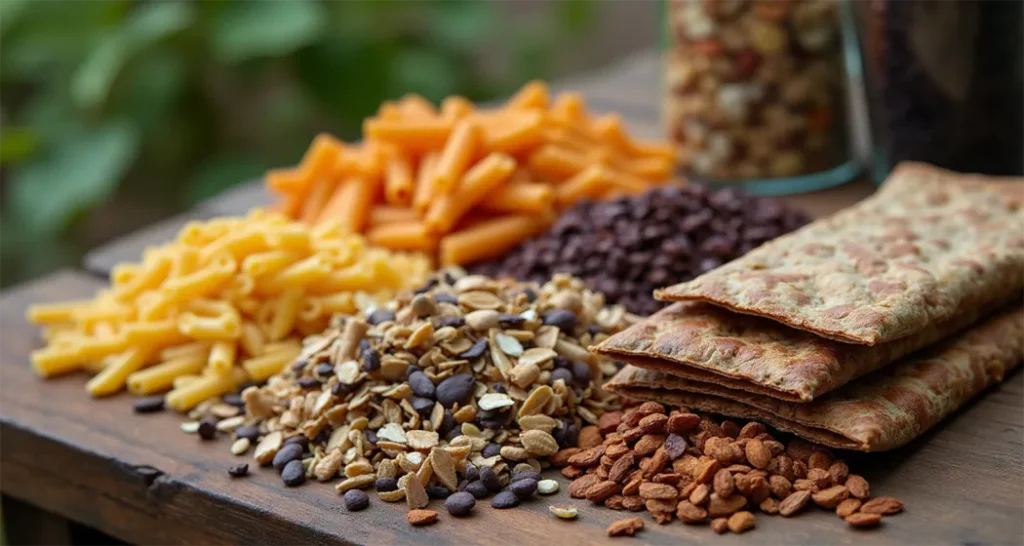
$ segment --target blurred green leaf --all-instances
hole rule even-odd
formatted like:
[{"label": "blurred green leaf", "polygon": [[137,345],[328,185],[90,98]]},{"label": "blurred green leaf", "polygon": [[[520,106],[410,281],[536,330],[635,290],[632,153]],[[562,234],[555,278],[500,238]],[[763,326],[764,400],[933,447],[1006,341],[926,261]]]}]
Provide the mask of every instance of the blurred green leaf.
[{"label": "blurred green leaf", "polygon": [[298,72],[304,85],[315,98],[328,109],[342,138],[351,139],[358,138],[362,118],[372,114],[391,90],[388,86],[391,76],[391,65],[396,49],[393,43],[370,43],[349,41],[345,36],[334,36],[298,54]]},{"label": "blurred green leaf", "polygon": [[497,23],[497,8],[495,3],[475,0],[445,0],[437,3],[436,8],[431,11],[430,28],[444,44],[455,49],[463,49],[476,47],[488,40]]},{"label": "blurred green leaf", "polygon": [[140,126],[146,130],[157,127],[173,114],[175,102],[181,97],[188,76],[186,62],[179,53],[173,50],[158,50],[149,55],[144,62],[135,63],[124,75],[124,81],[118,85],[115,100],[124,115],[129,116]]},{"label": "blurred green leaf", "polygon": [[99,127],[70,133],[47,154],[19,169],[12,181],[10,204],[26,230],[43,235],[51,235],[63,228],[78,213],[102,202],[112,194],[125,170],[131,165],[138,147],[139,135],[131,124],[120,122],[109,122]]},{"label": "blurred green leaf", "polygon": [[317,40],[326,28],[326,14],[322,4],[308,0],[263,0],[231,2],[218,16],[212,35],[214,53],[224,62],[237,62],[256,57],[286,55]]},{"label": "blurred green leaf", "polygon": [[445,96],[456,93],[458,89],[460,70],[454,61],[440,52],[423,49],[408,49],[397,54],[391,69],[391,76],[393,83],[390,95],[396,96],[409,92],[419,93],[434,102],[440,102]]},{"label": "blurred green leaf", "polygon": [[235,185],[259,178],[269,167],[266,163],[253,156],[232,154],[219,156],[208,161],[198,167],[196,173],[188,187],[186,197],[189,203],[194,204],[214,196]]},{"label": "blurred green leaf", "polygon": [[6,126],[0,134],[0,164],[9,165],[23,162],[35,153],[40,143],[40,133],[31,127],[12,127]]},{"label": "blurred green leaf", "polygon": [[0,2],[0,37],[13,25],[19,20],[26,7],[28,7],[29,0],[5,0]]},{"label": "blurred green leaf", "polygon": [[72,97],[79,107],[92,108],[105,101],[111,87],[126,63],[145,48],[186,27],[192,22],[192,12],[190,6],[178,1],[146,2],[135,11],[118,32],[110,34],[86,59],[75,73],[71,88]]},{"label": "blurred green leaf", "polygon": [[554,2],[556,10],[556,16],[559,22],[559,26],[562,31],[571,34],[578,34],[582,32],[592,25],[596,18],[597,12],[597,4],[592,0],[561,0]]}]

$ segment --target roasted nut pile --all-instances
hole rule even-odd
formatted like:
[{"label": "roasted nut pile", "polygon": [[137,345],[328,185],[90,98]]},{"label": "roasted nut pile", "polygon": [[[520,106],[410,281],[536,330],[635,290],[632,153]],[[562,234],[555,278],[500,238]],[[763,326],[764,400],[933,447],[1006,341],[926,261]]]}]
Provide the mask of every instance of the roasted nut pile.
[{"label": "roasted nut pile", "polygon": [[[853,527],[871,527],[879,525],[882,516],[902,512],[903,502],[891,497],[871,497],[869,483],[826,449],[796,438],[786,445],[772,437],[760,423],[750,422],[741,427],[733,421],[716,422],[681,408],[667,412],[663,404],[647,402],[624,410],[603,413],[597,426],[586,426],[580,433],[578,447],[563,449],[552,458],[552,464],[563,465],[562,475],[574,480],[569,487],[570,496],[618,510],[648,511],[659,524],[666,524],[677,518],[687,524],[710,524],[716,533],[742,533],[756,526],[754,510],[767,515],[794,516],[810,504],[831,510]],[[642,520],[635,518],[615,522],[608,529],[609,536],[632,534],[643,527]]]},{"label": "roasted nut pile", "polygon": [[[243,391],[246,413],[232,429],[213,424],[213,430],[231,430],[236,438],[231,451],[241,456],[253,445],[256,463],[275,467],[289,487],[313,478],[323,483],[341,477],[336,486],[351,511],[365,508],[369,499],[351,492],[375,486],[380,499],[390,502],[405,500],[411,510],[423,509],[431,498],[447,498],[447,511],[456,516],[468,514],[477,500],[496,494],[491,506],[508,509],[537,493],[554,493],[558,485],[539,478],[549,456],[576,445],[581,425],[595,425],[606,411],[617,409],[617,398],[599,387],[617,366],[588,352],[585,348],[637,320],[620,306],[605,306],[603,296],[585,289],[581,280],[559,275],[544,285],[446,273],[415,292],[403,293],[383,307],[363,309],[363,317],[340,317],[326,333],[306,338],[300,358],[286,371],[270,379],[266,385]],[[408,520],[417,525],[434,521],[428,514],[416,512]]]},{"label": "roasted nut pile", "polygon": [[753,196],[733,189],[711,191],[698,184],[684,187],[667,186],[636,196],[622,197],[606,202],[584,202],[565,212],[548,232],[524,243],[500,259],[475,265],[472,271],[493,276],[511,276],[519,279],[541,281],[556,273],[567,273],[582,278],[590,289],[603,293],[609,302],[620,303],[632,312],[644,315],[652,314],[664,304],[653,299],[653,291],[666,285],[691,279],[741,255],[767,241],[801,226],[808,221],[808,216],[777,199]]},{"label": "roasted nut pile", "polygon": [[713,0],[674,0],[669,3],[668,25],[671,41],[665,62],[665,123],[671,139],[678,144],[677,156],[683,168],[694,175],[722,181],[793,176],[832,168],[844,160],[842,70],[837,9],[839,3],[832,0],[769,0],[759,1]]}]

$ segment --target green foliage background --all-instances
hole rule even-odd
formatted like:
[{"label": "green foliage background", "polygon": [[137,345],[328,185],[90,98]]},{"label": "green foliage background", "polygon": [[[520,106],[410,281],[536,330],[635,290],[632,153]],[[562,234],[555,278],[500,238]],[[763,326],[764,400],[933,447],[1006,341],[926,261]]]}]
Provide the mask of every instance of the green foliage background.
[{"label": "green foliage background", "polygon": [[88,247],[210,197],[232,185],[258,177],[266,168],[294,163],[317,131],[326,130],[347,139],[357,138],[362,118],[374,112],[380,101],[417,91],[433,101],[457,92],[477,101],[503,96],[529,78],[550,78],[556,53],[591,25],[594,15],[593,0],[555,0],[545,17],[519,22],[505,20],[497,4],[484,0],[323,0],[191,1],[179,0],[0,0],[0,284],[7,285],[62,265],[75,265]]}]

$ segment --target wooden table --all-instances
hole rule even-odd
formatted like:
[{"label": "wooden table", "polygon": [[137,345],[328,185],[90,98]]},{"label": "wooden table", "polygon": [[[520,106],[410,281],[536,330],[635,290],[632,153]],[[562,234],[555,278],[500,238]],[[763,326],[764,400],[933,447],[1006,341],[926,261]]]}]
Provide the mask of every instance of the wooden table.
[{"label": "wooden table", "polygon": [[[37,331],[23,320],[24,310],[29,303],[86,298],[106,283],[104,276],[117,261],[138,258],[144,245],[164,242],[187,220],[241,212],[268,199],[258,185],[246,185],[191,211],[96,250],[86,259],[86,272],[65,271],[9,290],[0,295],[0,488],[4,495],[98,529],[120,539],[140,543],[290,543],[569,544],[608,543],[604,527],[626,514],[570,500],[564,490],[510,511],[496,511],[481,502],[470,519],[457,520],[442,513],[442,521],[430,528],[412,529],[404,522],[405,504],[386,504],[371,495],[371,509],[360,513],[347,513],[333,487],[312,482],[295,489],[283,487],[276,472],[256,469],[249,478],[230,479],[225,468],[240,460],[228,452],[228,441],[202,442],[179,431],[181,417],[171,413],[134,416],[128,395],[92,401],[83,390],[86,377],[75,376],[44,382],[32,373],[27,354],[41,345]],[[970,544],[1019,542],[1024,534],[1024,402],[1024,374],[1018,372],[954,417],[905,448],[887,454],[850,455],[851,466],[869,478],[875,493],[898,496],[906,502],[907,512],[887,520],[882,531],[853,531],[831,513],[813,510],[794,520],[759,516],[756,532],[718,537],[705,526],[693,527],[676,522],[662,527],[648,519],[641,540],[655,544],[702,543],[930,543]],[[648,55],[573,84],[589,95],[596,109],[624,111],[633,126],[653,137],[657,132],[656,103],[636,98],[654,87],[658,71]],[[789,198],[818,216],[841,208],[869,194],[872,186],[865,183]],[[571,502],[580,508],[581,518],[573,523],[557,520],[546,511],[549,504]]]}]

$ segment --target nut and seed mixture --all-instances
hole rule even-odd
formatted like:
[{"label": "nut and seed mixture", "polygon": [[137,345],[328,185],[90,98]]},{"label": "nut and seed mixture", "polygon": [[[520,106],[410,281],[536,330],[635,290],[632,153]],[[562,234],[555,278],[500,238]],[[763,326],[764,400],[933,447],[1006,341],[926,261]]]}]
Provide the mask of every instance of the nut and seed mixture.
[{"label": "nut and seed mixture", "polygon": [[494,276],[511,276],[521,280],[542,281],[557,273],[567,273],[583,279],[589,288],[604,294],[608,302],[617,303],[638,314],[650,315],[666,304],[653,299],[653,290],[690,279],[741,256],[769,240],[796,229],[809,221],[807,215],[778,199],[750,195],[732,188],[713,191],[695,184],[683,187],[669,186],[654,189],[640,195],[620,197],[606,202],[583,202],[564,212],[547,232],[526,242],[499,258],[471,266],[473,272]]},{"label": "nut and seed mixture", "polygon": [[[449,271],[379,307],[366,307],[360,316],[337,317],[329,331],[306,339],[299,359],[262,386],[243,390],[245,415],[220,409],[234,421],[232,453],[251,453],[258,465],[272,465],[289,487],[308,480],[333,481],[351,510],[362,509],[368,500],[348,492],[375,487],[381,501],[408,503],[411,525],[423,525],[437,518],[422,511],[432,499],[446,499],[445,508],[454,516],[467,515],[477,500],[494,495],[494,508],[511,508],[541,492],[552,494],[558,487],[539,479],[551,456],[575,446],[606,412],[619,409],[618,397],[600,387],[616,370],[617,364],[588,352],[585,348],[639,320],[619,306],[606,306],[602,295],[587,290],[581,280],[561,275],[542,285]],[[223,428],[214,420],[214,432]]]},{"label": "nut and seed mixture", "polygon": [[723,181],[794,176],[833,168],[845,160],[846,145],[844,131],[843,72],[838,11],[839,3],[832,0],[674,0],[670,2],[666,19],[671,42],[665,56],[665,83],[664,122],[676,147],[681,168],[694,176]]},{"label": "nut and seed mixture", "polygon": [[[716,533],[743,533],[756,527],[755,512],[792,517],[812,504],[833,511],[853,527],[877,527],[883,516],[902,512],[903,502],[891,497],[871,497],[867,480],[851,472],[847,464],[827,449],[796,438],[784,445],[756,421],[743,425],[727,420],[718,422],[680,407],[669,411],[660,403],[648,402],[618,411],[604,412],[597,425],[581,429],[579,446],[560,450],[551,460],[571,482],[569,495],[617,510],[646,511],[661,525],[677,519],[686,524],[709,524]],[[630,534],[643,527],[641,518],[616,521],[607,529],[610,536]]]}]

